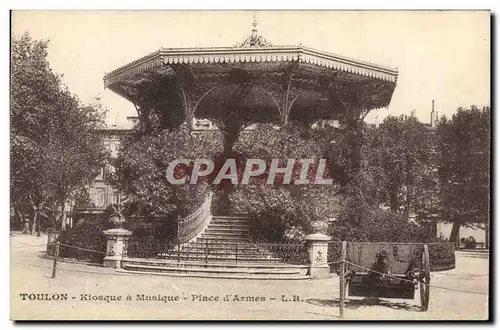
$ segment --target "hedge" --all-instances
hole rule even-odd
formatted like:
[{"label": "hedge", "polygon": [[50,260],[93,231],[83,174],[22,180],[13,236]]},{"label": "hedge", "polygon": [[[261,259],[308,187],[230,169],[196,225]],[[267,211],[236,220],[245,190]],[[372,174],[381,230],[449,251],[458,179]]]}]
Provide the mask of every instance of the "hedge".
[{"label": "hedge", "polygon": [[[60,233],[58,240],[60,242],[59,257],[63,259],[69,259],[81,262],[99,264],[103,264],[103,260],[105,256],[107,244],[107,239],[103,232],[113,226],[109,221],[111,214],[111,210],[106,210],[103,214],[97,215],[82,221],[75,226]],[[55,251],[52,247],[47,250],[48,257],[53,256]]]},{"label": "hedge", "polygon": [[105,256],[107,241],[106,236],[101,232],[100,234],[90,233],[77,233],[61,234],[59,239],[60,243],[59,257],[65,259],[70,259],[88,263],[103,264],[103,260]]},{"label": "hedge", "polygon": [[429,250],[431,271],[440,271],[449,270],[455,268],[455,247],[454,243],[435,243],[429,245]]}]

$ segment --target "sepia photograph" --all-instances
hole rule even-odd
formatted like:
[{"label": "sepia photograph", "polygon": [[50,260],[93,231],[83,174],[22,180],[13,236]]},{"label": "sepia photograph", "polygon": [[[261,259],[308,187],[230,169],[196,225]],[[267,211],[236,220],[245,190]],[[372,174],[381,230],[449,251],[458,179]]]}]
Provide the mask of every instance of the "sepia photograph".
[{"label": "sepia photograph", "polygon": [[271,10],[10,10],[10,77],[9,94],[10,320],[17,321],[90,320],[174,320],[477,321],[492,320],[490,289],[492,133],[491,104],[491,12],[487,10],[393,11]]}]

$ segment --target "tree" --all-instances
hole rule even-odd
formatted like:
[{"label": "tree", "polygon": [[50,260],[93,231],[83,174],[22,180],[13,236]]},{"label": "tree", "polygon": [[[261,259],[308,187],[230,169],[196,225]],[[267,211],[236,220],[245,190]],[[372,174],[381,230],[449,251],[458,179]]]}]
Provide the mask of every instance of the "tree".
[{"label": "tree", "polygon": [[469,108],[459,108],[450,120],[443,116],[439,123],[437,133],[437,139],[439,190],[440,201],[439,206],[440,215],[444,220],[454,223],[450,236],[450,241],[457,242],[460,226],[479,226],[487,229],[490,215],[490,137],[491,112],[489,107],[479,108],[473,106]]},{"label": "tree", "polygon": [[402,213],[407,219],[409,214],[417,212],[422,197],[428,198],[422,194],[427,191],[429,171],[432,166],[431,152],[432,148],[431,142],[432,134],[412,115],[399,117],[387,116],[377,129],[373,127],[368,130],[364,151],[365,159],[363,171],[373,183],[372,200],[376,202],[376,206],[381,204],[389,206],[393,212]]},{"label": "tree", "polygon": [[[110,182],[126,195],[135,206],[139,214],[146,215],[166,216],[174,214],[186,216],[200,206],[206,196],[209,187],[208,182],[204,181],[194,184],[189,183],[177,185],[167,182],[166,171],[171,161],[179,159],[214,159],[215,155],[222,150],[222,139],[219,132],[203,132],[196,136],[191,134],[187,128],[183,127],[175,129],[159,129],[145,134],[139,130],[124,137],[121,142],[121,149],[117,159],[113,163],[116,171],[111,175]],[[189,171],[191,167],[183,170]],[[182,165],[175,168],[182,168]]]},{"label": "tree", "polygon": [[[429,179],[432,172],[432,133],[413,116],[395,117],[389,115],[379,127],[360,122],[356,125],[341,124],[339,128],[327,128],[320,131],[323,140],[325,153],[331,175],[340,186],[340,206],[337,219],[330,230],[331,234],[337,237],[363,240],[373,237],[384,240],[397,234],[398,230],[391,232],[391,228],[405,228],[413,232],[404,238],[418,240],[421,235],[408,221],[410,213],[420,214],[423,207],[428,208],[428,192],[434,183]],[[382,206],[390,207],[388,211],[380,211]],[[368,232],[374,233],[371,237]]]},{"label": "tree", "polygon": [[21,214],[29,210],[32,214],[32,225],[40,232],[39,215],[47,216],[59,214],[59,223],[62,218],[64,204],[78,189],[92,181],[104,164],[106,153],[99,131],[103,126],[104,111],[99,105],[82,106],[78,99],[61,83],[61,77],[52,71],[47,60],[48,41],[34,41],[27,33],[19,38],[12,39],[11,78],[11,104],[10,109],[11,129],[10,133],[11,143],[11,203]]}]

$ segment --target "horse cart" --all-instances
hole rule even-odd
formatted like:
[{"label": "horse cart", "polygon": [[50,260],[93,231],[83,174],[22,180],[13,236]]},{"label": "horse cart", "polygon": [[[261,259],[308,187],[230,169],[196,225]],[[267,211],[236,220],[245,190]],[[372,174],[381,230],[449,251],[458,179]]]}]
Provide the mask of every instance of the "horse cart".
[{"label": "horse cart", "polygon": [[342,242],[342,262],[340,266],[341,285],[340,283],[341,315],[343,317],[343,305],[345,298],[353,297],[392,298],[414,300],[416,291],[419,291],[420,306],[422,311],[427,311],[429,305],[430,287],[430,269],[429,250],[427,244],[385,243],[357,242]]}]

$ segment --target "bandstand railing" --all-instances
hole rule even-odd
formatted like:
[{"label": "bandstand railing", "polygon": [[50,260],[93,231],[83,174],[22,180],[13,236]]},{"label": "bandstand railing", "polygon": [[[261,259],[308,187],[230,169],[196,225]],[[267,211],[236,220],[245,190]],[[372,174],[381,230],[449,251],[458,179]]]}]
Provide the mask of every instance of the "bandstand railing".
[{"label": "bandstand railing", "polygon": [[211,211],[212,197],[212,193],[210,193],[206,199],[199,209],[194,212],[186,217],[178,219],[177,227],[177,240],[178,244],[186,243],[197,236],[206,226],[210,219]]},{"label": "bandstand railing", "polygon": [[299,265],[305,265],[309,263],[309,254],[307,248],[306,242],[297,240],[299,241],[279,242],[257,242],[253,244],[258,250],[260,254],[267,258],[267,260],[275,263],[285,263]]}]

